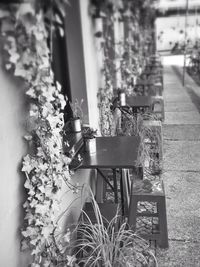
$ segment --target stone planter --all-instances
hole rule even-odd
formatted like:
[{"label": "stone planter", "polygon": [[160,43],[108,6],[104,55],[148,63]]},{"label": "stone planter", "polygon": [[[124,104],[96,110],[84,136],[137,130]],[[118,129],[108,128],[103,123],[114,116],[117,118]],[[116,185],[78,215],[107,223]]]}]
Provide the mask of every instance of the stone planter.
[{"label": "stone planter", "polygon": [[72,131],[76,133],[77,132],[81,132],[81,122],[80,118],[75,118],[71,120],[71,123]]},{"label": "stone planter", "polygon": [[121,92],[119,95],[119,99],[120,103],[121,106],[125,106],[126,104],[126,96],[125,92]]},{"label": "stone planter", "polygon": [[87,138],[84,140],[85,150],[85,151],[89,153],[89,154],[93,154],[96,153],[96,138]]}]

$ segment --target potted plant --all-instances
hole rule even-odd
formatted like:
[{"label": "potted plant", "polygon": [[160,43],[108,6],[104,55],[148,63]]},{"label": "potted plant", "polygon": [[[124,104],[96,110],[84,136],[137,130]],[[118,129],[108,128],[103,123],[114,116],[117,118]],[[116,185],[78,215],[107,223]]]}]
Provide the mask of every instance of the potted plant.
[{"label": "potted plant", "polygon": [[[147,124],[146,125],[143,121],[143,127],[141,132],[140,133],[141,139],[141,143],[138,155],[138,163],[143,166],[143,169],[145,169],[147,176],[148,174],[153,175],[158,175],[161,173],[162,169],[162,160],[161,156],[162,146],[162,140],[161,133],[157,127],[152,127]],[[154,122],[153,119],[152,122]]]},{"label": "potted plant", "polygon": [[77,98],[74,103],[70,103],[71,108],[73,113],[73,116],[70,121],[71,125],[72,131],[76,133],[79,132],[81,132],[82,128],[81,130],[81,123],[83,118],[83,114],[82,107],[81,107],[83,103],[83,99],[81,99],[80,104]]},{"label": "potted plant", "polygon": [[156,117],[152,114],[137,114],[137,118],[131,114],[127,113],[123,113],[122,126],[122,135],[131,136],[139,136],[141,140],[138,152],[138,156],[137,160],[138,172],[139,170],[141,177],[144,170],[148,173],[154,175],[152,174],[158,175],[162,170],[162,160],[160,156],[162,149],[162,140],[161,133],[158,127],[152,127],[151,124],[146,122],[156,122]]},{"label": "potted plant", "polygon": [[125,90],[119,90],[118,93],[118,98],[121,106],[125,106],[126,104],[126,95]]},{"label": "potted plant", "polygon": [[115,217],[109,222],[101,214],[99,207],[94,198],[93,195],[91,200],[96,220],[96,223],[92,222],[88,214],[83,211],[82,219],[76,228],[77,239],[75,243],[71,244],[73,247],[77,261],[78,266],[91,267],[91,266],[100,267],[134,267],[139,266],[144,267],[157,266],[156,258],[150,250],[147,242],[135,234],[127,225],[126,221],[122,222],[122,217],[118,215],[119,211],[117,212]]},{"label": "potted plant", "polygon": [[89,152],[91,154],[96,152],[96,139],[95,139],[97,134],[97,130],[93,130],[95,129],[89,127],[85,127],[83,130],[82,134],[83,136],[85,151]]}]

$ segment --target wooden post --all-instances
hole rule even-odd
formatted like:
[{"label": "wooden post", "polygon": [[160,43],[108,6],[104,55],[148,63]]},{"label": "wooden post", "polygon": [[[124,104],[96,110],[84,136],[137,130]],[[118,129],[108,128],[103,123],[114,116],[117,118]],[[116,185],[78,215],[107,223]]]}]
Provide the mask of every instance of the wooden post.
[{"label": "wooden post", "polygon": [[186,0],[186,7],[185,22],[185,30],[184,45],[185,43],[184,52],[184,59],[183,74],[183,79],[182,83],[183,81],[183,86],[185,86],[185,76],[186,60],[186,53],[187,37],[187,30],[188,16],[188,12],[189,0]]},{"label": "wooden post", "polygon": [[[104,52],[102,45],[103,35],[103,18],[101,17],[96,17],[94,21],[95,21],[95,34],[102,34],[102,36],[100,37],[97,36],[95,39],[95,41],[97,52],[97,59],[98,65],[100,70],[102,70],[104,66],[104,61],[105,57]],[[104,75],[103,74],[101,81],[101,85],[99,85],[103,88],[105,87],[105,83],[106,84]]]},{"label": "wooden post", "polygon": [[120,40],[121,42],[120,33],[119,16],[119,14],[117,13],[115,14],[114,25],[114,33],[115,51],[115,62],[116,80],[116,88],[121,88],[121,79],[122,79],[121,75],[121,71],[120,54]]},{"label": "wooden post", "polygon": [[198,26],[198,19],[197,6],[195,6],[195,46],[197,44],[198,38],[198,28],[197,30]]}]

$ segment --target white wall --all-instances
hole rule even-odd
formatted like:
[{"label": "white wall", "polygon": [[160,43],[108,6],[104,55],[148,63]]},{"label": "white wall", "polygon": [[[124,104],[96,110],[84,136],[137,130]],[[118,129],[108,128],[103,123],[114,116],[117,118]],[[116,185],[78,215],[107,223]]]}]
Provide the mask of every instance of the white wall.
[{"label": "white wall", "polygon": [[[161,17],[156,19],[157,41],[157,48],[159,51],[166,50],[171,50],[176,42],[182,43],[184,42],[185,32],[185,17],[183,16],[172,16],[168,17]],[[192,43],[195,43],[196,39],[200,39],[200,15],[196,16],[194,15],[192,16],[188,16],[187,37],[187,39],[190,39]]]},{"label": "white wall", "polygon": [[84,115],[84,120],[83,118],[84,123],[89,123],[88,114],[87,91],[86,87],[85,72],[84,56],[82,34],[81,20],[80,15],[79,4],[79,0],[69,0],[69,4],[66,11],[66,25],[65,23],[66,33],[67,53],[68,57],[69,71],[71,89],[72,101],[73,103],[77,98],[80,103],[83,98],[84,102],[82,107]]},{"label": "white wall", "polygon": [[99,115],[97,97],[97,93],[100,86],[100,72],[97,59],[97,51],[95,45],[94,28],[93,30],[92,20],[88,13],[89,7],[89,0],[79,0],[80,6],[81,23],[82,29],[83,50],[84,52],[84,62],[85,68],[86,84],[87,96],[89,115],[89,124],[96,129],[100,128],[99,127],[98,121]]},{"label": "white wall", "polygon": [[20,172],[22,155],[26,154],[26,147],[22,137],[24,134],[24,124],[26,117],[26,111],[24,99],[24,92],[22,84],[20,82],[13,79],[4,73],[0,66],[0,105],[1,109],[0,118],[0,177],[1,179],[0,194],[0,266],[5,267],[27,267],[28,265],[27,259],[25,254],[20,252],[20,229],[22,225],[24,217],[22,207],[25,193],[23,188],[24,178]]},{"label": "white wall", "polygon": [[89,0],[69,0],[70,4],[67,8],[66,21],[66,34],[67,50],[69,66],[70,83],[71,87],[72,98],[72,102],[77,98],[79,101],[82,97],[84,99],[84,103],[83,110],[85,117],[84,122],[89,124],[92,127],[98,129],[99,125],[98,118],[99,120],[99,115],[97,99],[97,93],[100,86],[100,71],[98,66],[97,57],[97,53],[95,45],[95,40],[93,27],[91,18],[89,14]]}]

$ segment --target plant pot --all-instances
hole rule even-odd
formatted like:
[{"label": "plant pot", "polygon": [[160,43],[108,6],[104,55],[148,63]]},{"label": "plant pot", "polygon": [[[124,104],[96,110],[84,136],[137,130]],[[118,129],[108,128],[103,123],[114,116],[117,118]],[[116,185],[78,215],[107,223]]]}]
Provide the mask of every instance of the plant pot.
[{"label": "plant pot", "polygon": [[85,146],[85,151],[89,153],[89,154],[93,154],[96,153],[96,138],[89,138],[84,140]]},{"label": "plant pot", "polygon": [[72,131],[76,133],[77,132],[81,132],[81,122],[80,118],[76,118],[72,120],[71,119],[71,123]]},{"label": "plant pot", "polygon": [[135,86],[137,83],[137,76],[134,76],[133,79],[133,85]]},{"label": "plant pot", "polygon": [[159,160],[156,158],[152,159],[151,158],[149,165],[150,171],[151,169],[151,174],[154,175],[159,175],[162,171],[162,169],[159,163]]},{"label": "plant pot", "polygon": [[126,104],[126,96],[125,92],[121,92],[119,95],[120,104],[121,106],[125,106]]}]

